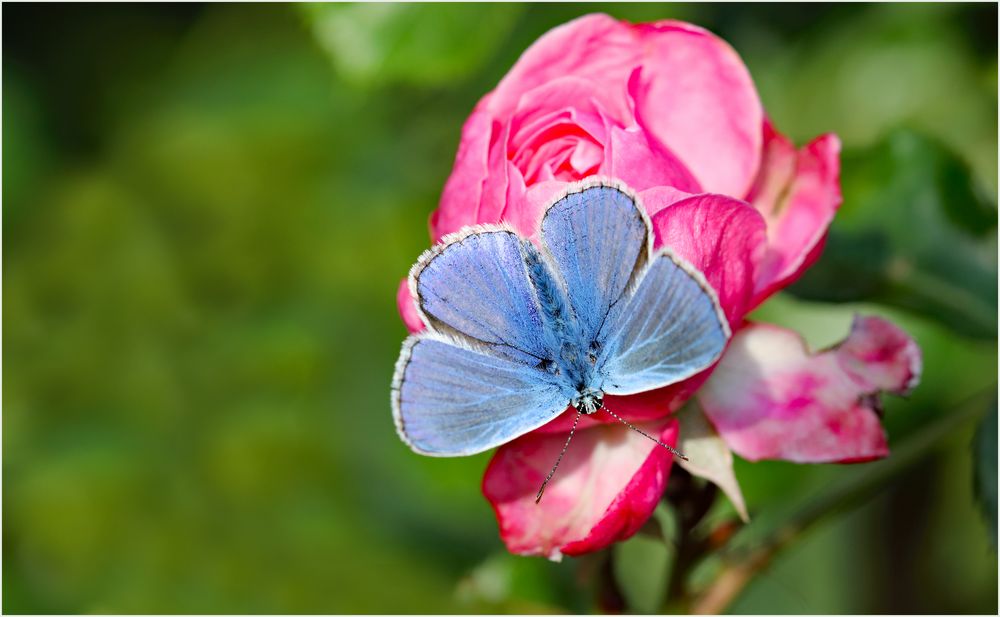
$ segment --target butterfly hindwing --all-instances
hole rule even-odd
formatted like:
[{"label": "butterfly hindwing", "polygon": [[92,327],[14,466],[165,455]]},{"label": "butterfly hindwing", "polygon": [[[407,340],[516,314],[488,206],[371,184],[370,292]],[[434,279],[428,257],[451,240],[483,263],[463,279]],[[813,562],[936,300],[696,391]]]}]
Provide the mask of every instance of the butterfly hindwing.
[{"label": "butterfly hindwing", "polygon": [[648,218],[632,197],[623,190],[610,185],[596,185],[566,195],[546,210],[541,223],[540,235],[565,285],[566,293],[576,319],[579,341],[598,341],[600,328],[624,309],[627,292],[648,260],[651,240]]},{"label": "butterfly hindwing", "polygon": [[410,447],[419,453],[437,456],[460,456],[478,453],[503,444],[550,421],[566,409],[570,394],[552,375],[527,365],[460,347],[445,341],[425,336],[414,336],[407,339],[396,367],[392,397],[394,417],[399,434]]},{"label": "butterfly hindwing", "polygon": [[604,389],[609,394],[633,394],[676,383],[705,369],[719,358],[730,335],[730,329],[713,290],[697,270],[668,251],[662,251],[653,258],[621,316],[611,328],[606,345],[606,357],[603,361],[602,372],[605,378]]}]

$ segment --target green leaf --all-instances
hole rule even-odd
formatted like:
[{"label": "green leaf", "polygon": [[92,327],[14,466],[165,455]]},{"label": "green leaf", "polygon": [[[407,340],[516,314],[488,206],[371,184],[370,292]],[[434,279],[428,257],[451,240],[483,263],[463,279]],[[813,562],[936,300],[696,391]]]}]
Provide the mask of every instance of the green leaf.
[{"label": "green leaf", "polygon": [[873,301],[906,309],[937,320],[965,335],[984,338],[997,337],[997,213],[995,203],[984,194],[963,162],[938,143],[909,130],[897,130],[879,145],[869,150],[844,153],[842,178],[844,205],[831,227],[825,251],[819,261],[789,290],[801,298],[831,301]]},{"label": "green leaf", "polygon": [[982,419],[975,433],[973,447],[974,471],[974,478],[976,495],[991,535],[994,551],[997,547],[998,495],[998,449],[997,445],[998,423],[998,413],[996,400],[994,400],[992,407]]},{"label": "green leaf", "polygon": [[669,583],[672,566],[676,555],[676,548],[672,539],[677,531],[666,505],[661,503],[654,515],[661,527],[663,539],[639,533],[628,540],[613,546],[613,569],[615,580],[624,597],[631,612],[643,614],[653,614],[658,612],[664,600]]},{"label": "green leaf", "polygon": [[508,35],[523,7],[516,4],[391,4],[376,3],[333,4],[309,3],[300,6],[319,44],[326,52],[340,75],[352,82],[366,86],[396,82],[417,85],[443,85],[469,75],[489,59]]}]

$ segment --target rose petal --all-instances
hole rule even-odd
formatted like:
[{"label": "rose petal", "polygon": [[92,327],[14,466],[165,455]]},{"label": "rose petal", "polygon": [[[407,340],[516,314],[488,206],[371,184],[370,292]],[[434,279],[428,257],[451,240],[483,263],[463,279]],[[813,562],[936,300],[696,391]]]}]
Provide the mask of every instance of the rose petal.
[{"label": "rose petal", "polygon": [[397,306],[404,323],[410,333],[416,333],[425,329],[425,325],[422,320],[417,309],[416,304],[410,292],[408,282],[408,278],[403,278],[400,283],[397,293]]},{"label": "rose petal", "polygon": [[570,163],[574,173],[574,177],[581,178],[594,173],[599,167],[603,159],[603,153],[601,147],[594,142],[585,140],[582,140],[577,143],[570,157]]},{"label": "rose petal", "polygon": [[[506,205],[506,198],[510,181],[511,172],[521,173],[515,167],[509,164],[506,145],[509,140],[509,123],[502,125],[494,120],[489,150],[488,167],[489,172],[484,181],[482,194],[474,218],[466,221],[465,225],[480,223],[497,223]],[[467,210],[475,202],[470,202],[466,205]]]},{"label": "rose petal", "polygon": [[475,110],[465,122],[453,170],[446,183],[438,209],[433,212],[430,219],[431,236],[435,243],[443,236],[457,231],[462,227],[473,223],[477,220],[478,206],[482,198],[485,181],[489,173],[488,161],[490,144],[493,137],[493,122],[489,115]]},{"label": "rose petal", "polygon": [[856,316],[852,324],[851,335],[836,348],[841,367],[846,372],[866,391],[873,392],[879,390],[901,395],[909,394],[919,382],[922,370],[922,355],[915,341],[894,324],[878,317]]},{"label": "rose petal", "polygon": [[479,106],[497,116],[504,116],[516,108],[523,94],[551,81],[568,76],[586,77],[595,84],[594,92],[599,95],[608,112],[619,121],[631,116],[625,86],[629,73],[640,61],[642,50],[630,26],[603,14],[592,14],[583,16],[549,31],[528,48],[498,85],[489,100]]},{"label": "rose petal", "polygon": [[628,86],[639,125],[664,143],[688,168],[705,191],[736,196],[746,195],[758,173],[762,136],[763,110],[749,73],[736,52],[726,43],[707,31],[681,22],[664,21],[634,26],[645,52],[641,70],[631,75]]},{"label": "rose petal", "polygon": [[603,137],[603,123],[600,118],[606,111],[600,101],[601,92],[599,86],[591,80],[575,76],[563,76],[529,91],[522,95],[511,118],[511,139],[507,146],[515,150],[519,149],[525,135],[538,133],[538,126],[544,126],[552,123],[550,119],[555,114],[572,119],[590,133]]},{"label": "rose petal", "polygon": [[[847,462],[868,460],[885,456],[889,451],[878,414],[880,391],[902,392],[914,386],[919,376],[920,351],[909,337],[898,328],[877,317],[857,319],[848,338],[839,347],[812,355],[807,354],[804,342],[797,333],[771,325],[751,324],[737,332],[712,376],[697,395],[703,410],[731,449],[748,460],[783,459],[798,462]],[[871,375],[860,380],[858,375]]]},{"label": "rose petal", "polygon": [[[594,168],[601,162],[603,149],[597,140],[600,136],[593,135],[583,126],[577,124],[572,116],[577,114],[564,113],[564,118],[554,119],[552,124],[536,128],[537,133],[531,135],[521,150],[513,151],[511,160],[523,175],[527,184],[533,184],[541,175],[540,170],[547,165],[555,172],[568,174],[564,180],[571,181],[582,179],[583,171]],[[570,163],[575,149],[581,144],[587,144],[591,149],[593,161],[582,170],[574,170]]]},{"label": "rose petal", "polygon": [[763,126],[763,153],[759,173],[754,185],[747,197],[747,201],[754,205],[769,221],[777,217],[774,215],[782,209],[778,204],[783,202],[788,188],[795,177],[798,154],[793,143],[783,135],[777,132],[769,120],[765,119]]},{"label": "rose petal", "polygon": [[841,202],[839,179],[839,139],[833,134],[822,135],[797,153],[789,140],[773,129],[769,122],[764,124],[764,158],[760,174],[747,199],[763,214],[768,226],[768,249],[760,268],[756,285],[756,303],[797,279],[819,256],[827,230]]},{"label": "rose petal", "polygon": [[666,246],[700,270],[715,290],[731,325],[737,326],[750,307],[756,268],[765,248],[765,223],[759,213],[747,203],[721,195],[701,194],[682,199],[658,211],[652,219],[655,236],[655,247]]},{"label": "rose petal", "polygon": [[520,234],[530,238],[535,239],[544,210],[560,195],[565,191],[569,183],[557,180],[542,181],[526,188],[521,174],[510,172],[511,182],[508,190],[507,205],[502,217],[503,221],[513,226]]},{"label": "rose petal", "polygon": [[697,404],[692,402],[681,409],[676,416],[679,423],[679,435],[678,450],[686,456],[689,460],[678,459],[678,464],[693,475],[704,478],[718,486],[727,496],[743,521],[748,523],[749,517],[741,490],[733,470],[733,459],[731,450],[712,427]]},{"label": "rose petal", "polygon": [[[560,465],[539,503],[535,503],[536,494],[563,447],[567,435],[529,434],[501,447],[489,464],[483,482],[483,492],[494,508],[503,540],[512,553],[543,556],[557,560],[564,554],[574,555],[598,550],[616,541],[628,538],[640,528],[652,513],[663,492],[673,458],[668,451],[618,423],[577,431]],[[677,424],[672,418],[641,425],[641,429],[673,446],[677,437]]]},{"label": "rose petal", "polygon": [[651,219],[661,210],[683,199],[694,196],[692,193],[681,191],[673,187],[663,186],[657,186],[640,192],[639,196],[643,206]]},{"label": "rose petal", "polygon": [[648,136],[637,127],[625,129],[613,125],[608,131],[608,137],[605,147],[603,174],[623,181],[636,191],[643,191],[652,187],[665,186],[689,193],[701,192],[699,184],[680,160],[668,151],[665,146],[650,140]]}]

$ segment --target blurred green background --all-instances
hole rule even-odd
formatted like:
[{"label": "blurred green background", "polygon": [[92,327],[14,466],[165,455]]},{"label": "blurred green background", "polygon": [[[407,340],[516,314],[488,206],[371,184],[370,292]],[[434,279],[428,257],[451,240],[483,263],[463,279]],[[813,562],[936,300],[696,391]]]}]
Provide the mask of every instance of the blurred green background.
[{"label": "blurred green background", "polygon": [[[394,305],[397,282],[428,243],[427,222],[452,164],[463,119],[530,43],[548,29],[583,13],[601,11],[634,21],[676,17],[710,28],[734,45],[749,66],[769,114],[798,144],[826,130],[844,139],[844,204],[823,259],[806,279],[762,308],[758,317],[797,328],[818,348],[842,337],[855,310],[890,316],[916,336],[925,353],[925,382],[908,401],[887,400],[886,424],[894,448],[965,405],[978,408],[859,506],[826,518],[772,564],[731,606],[733,612],[997,612],[995,409],[986,410],[996,385],[997,6],[993,5],[628,5],[4,5],[3,10],[3,612],[543,612],[596,610],[587,559],[553,563],[506,556],[479,484],[488,456],[451,460],[416,457],[395,437],[387,398],[393,365],[405,332]],[[738,462],[737,472],[757,526],[865,467]]]}]

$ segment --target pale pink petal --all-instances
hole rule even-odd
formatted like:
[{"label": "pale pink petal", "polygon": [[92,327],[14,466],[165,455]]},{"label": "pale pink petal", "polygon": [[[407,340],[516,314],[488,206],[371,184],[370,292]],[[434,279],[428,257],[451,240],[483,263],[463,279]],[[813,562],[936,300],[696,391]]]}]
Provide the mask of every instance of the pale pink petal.
[{"label": "pale pink petal", "polygon": [[771,325],[751,324],[737,332],[712,376],[698,394],[699,403],[722,437],[737,454],[750,460],[783,459],[798,462],[856,462],[882,457],[889,452],[878,412],[880,390],[901,392],[914,386],[919,375],[920,351],[905,333],[880,318],[866,317],[857,320],[848,338],[838,347],[812,355],[807,352],[804,342],[797,333]]},{"label": "pale pink petal", "polygon": [[764,221],[758,212],[745,202],[720,195],[702,194],[685,198],[659,210],[652,219],[656,247],[667,246],[676,254],[689,262],[702,273],[715,290],[722,306],[732,326],[737,326],[749,309],[753,295],[753,283],[757,266],[763,254],[766,234]]},{"label": "pale pink petal", "polygon": [[630,25],[602,14],[583,16],[549,31],[528,48],[494,90],[490,99],[480,103],[479,107],[497,116],[509,114],[516,108],[523,94],[551,81],[568,76],[584,77],[594,82],[609,113],[615,118],[621,120],[630,116],[628,99],[625,86],[629,73],[640,61],[643,52]]},{"label": "pale pink petal", "polygon": [[768,225],[768,249],[760,268],[756,283],[756,303],[797,279],[819,256],[827,230],[841,202],[839,178],[839,160],[840,142],[834,134],[822,135],[797,153],[789,140],[774,130],[770,123],[764,123],[765,153],[760,175],[748,199],[763,215]]},{"label": "pale pink petal", "polygon": [[735,51],[726,43],[707,31],[681,22],[665,21],[634,26],[644,50],[644,59],[640,70],[630,76],[628,85],[639,125],[665,144],[688,168],[705,191],[743,197],[748,192],[758,172],[762,137],[763,110],[749,72]]},{"label": "pale pink petal", "polygon": [[[565,444],[566,434],[547,435],[532,433],[501,447],[490,462],[483,481],[483,493],[494,507],[502,538],[511,552],[558,559],[564,554],[575,555],[598,550],[634,534],[651,515],[663,492],[673,458],[667,450],[618,423],[577,432],[558,470],[546,489],[540,503],[535,503],[536,493]],[[673,446],[677,438],[677,424],[672,418],[640,425],[643,430]]]},{"label": "pale pink petal", "polygon": [[648,135],[637,127],[626,129],[612,125],[608,130],[608,138],[605,144],[604,163],[602,174],[619,179],[636,191],[642,191],[655,187],[664,186],[690,193],[700,192],[699,184],[684,165],[664,146],[655,141],[651,141]]},{"label": "pale pink petal", "polygon": [[398,309],[405,325],[410,333],[416,333],[425,329],[425,325],[420,317],[414,300],[410,292],[407,278],[404,278],[400,283],[397,293],[397,301]]}]

